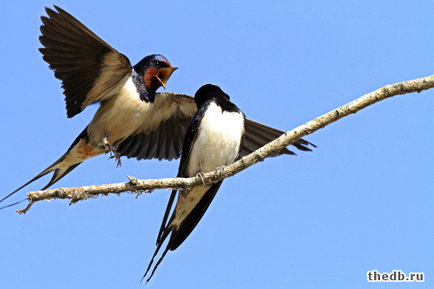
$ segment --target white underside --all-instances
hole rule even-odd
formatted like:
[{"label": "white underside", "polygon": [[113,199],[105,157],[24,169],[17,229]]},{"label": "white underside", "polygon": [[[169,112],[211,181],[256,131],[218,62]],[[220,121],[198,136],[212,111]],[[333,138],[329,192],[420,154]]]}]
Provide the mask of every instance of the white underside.
[{"label": "white underside", "polygon": [[[197,137],[192,147],[186,170],[186,177],[191,177],[200,172],[204,173],[211,172],[222,166],[227,166],[233,163],[239,152],[241,140],[244,130],[244,119],[242,115],[238,113],[222,112],[221,108],[214,103],[211,103],[204,116],[201,122]],[[182,196],[178,197],[175,213],[176,218],[172,221],[174,226],[178,226],[198,203],[210,186],[198,186],[188,193],[186,198]]]},{"label": "white underside", "polygon": [[221,108],[213,102],[206,111],[199,128],[198,134],[192,148],[186,171],[187,176],[194,176],[199,172],[207,173],[213,171],[218,167],[230,165],[238,155],[241,139],[244,129],[244,118],[238,113],[222,112]]}]

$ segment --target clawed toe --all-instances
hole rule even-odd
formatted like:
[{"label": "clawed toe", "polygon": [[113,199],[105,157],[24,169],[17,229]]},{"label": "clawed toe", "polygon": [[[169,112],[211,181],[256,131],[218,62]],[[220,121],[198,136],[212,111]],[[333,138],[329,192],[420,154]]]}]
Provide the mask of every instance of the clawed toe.
[{"label": "clawed toe", "polygon": [[219,172],[219,176],[222,177],[223,176],[224,168],[225,170],[225,165],[221,165],[223,166],[217,168],[216,171],[217,172],[218,171]]},{"label": "clawed toe", "polygon": [[107,152],[111,154],[110,155],[109,159],[113,159],[114,158],[116,159],[117,167],[121,166],[121,157],[120,153],[115,150],[110,144],[106,143]]},{"label": "clawed toe", "polygon": [[200,172],[196,174],[196,179],[200,179],[201,180],[203,185],[205,185],[205,183],[203,179],[204,175],[204,173]]}]

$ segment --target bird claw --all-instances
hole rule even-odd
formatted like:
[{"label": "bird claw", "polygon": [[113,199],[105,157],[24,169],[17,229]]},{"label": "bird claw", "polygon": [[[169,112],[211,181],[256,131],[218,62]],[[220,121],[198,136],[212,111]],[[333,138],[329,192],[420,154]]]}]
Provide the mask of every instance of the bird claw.
[{"label": "bird claw", "polygon": [[221,165],[223,166],[217,168],[216,171],[217,172],[219,173],[219,177],[223,177],[223,172],[226,166],[225,165]]},{"label": "bird claw", "polygon": [[200,172],[196,174],[196,179],[200,179],[203,185],[205,185],[205,183],[203,179],[204,175],[204,173]]},{"label": "bird claw", "polygon": [[110,151],[110,159],[115,158],[116,160],[116,167],[120,167],[122,165],[121,160],[121,155],[116,151]]},{"label": "bird claw", "polygon": [[109,159],[111,159],[115,158],[117,163],[116,167],[120,167],[121,165],[121,157],[120,153],[115,150],[110,144],[106,143],[105,145],[107,149],[107,152],[111,154],[110,155]]}]

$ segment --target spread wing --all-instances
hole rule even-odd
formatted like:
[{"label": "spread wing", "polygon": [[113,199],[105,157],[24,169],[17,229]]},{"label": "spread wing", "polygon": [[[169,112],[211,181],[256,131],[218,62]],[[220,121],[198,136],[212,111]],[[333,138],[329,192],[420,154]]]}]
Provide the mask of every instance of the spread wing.
[{"label": "spread wing", "polygon": [[44,48],[39,49],[50,68],[54,71],[55,77],[61,80],[64,91],[68,118],[79,113],[88,105],[111,97],[117,94],[124,85],[132,71],[131,64],[127,57],[121,54],[105,42],[70,14],[55,5],[56,11],[46,7],[46,11],[49,17],[41,16],[42,21],[40,41]]},{"label": "spread wing", "polygon": [[[191,120],[197,109],[196,105],[192,97],[187,95],[167,92],[157,94],[153,110],[162,112],[159,114],[153,114],[155,117],[148,119],[142,127],[131,136],[118,145],[118,151],[121,155],[129,158],[146,159],[166,159],[170,160],[179,158],[185,135]],[[250,120],[246,119],[245,126],[245,136],[243,148],[240,153],[240,157],[247,155],[275,139],[281,136],[285,132],[261,124]],[[311,151],[308,145],[316,146],[302,139],[301,139],[292,144],[298,149],[305,151]],[[295,155],[292,151],[286,149],[277,154],[290,154]],[[165,119],[161,120],[161,113]],[[148,122],[152,122],[151,126]]]},{"label": "spread wing", "polygon": [[196,105],[193,98],[187,95],[179,94],[167,92],[157,93],[151,111],[150,116],[142,126],[133,134],[118,145],[117,150],[121,156],[127,156],[128,158],[147,159],[151,159],[155,158],[160,160],[165,159],[171,160],[179,158],[185,135],[191,120],[197,109]]},{"label": "spread wing", "polygon": [[[284,134],[284,132],[262,124],[246,119],[245,126],[245,134],[244,145],[241,151],[239,156],[240,158],[249,154]],[[304,151],[312,151],[308,146],[310,145],[316,147],[315,145],[309,142],[302,139],[300,139],[291,144],[298,149]],[[275,156],[285,154],[295,155],[295,153],[285,148],[277,154],[272,156]]]}]

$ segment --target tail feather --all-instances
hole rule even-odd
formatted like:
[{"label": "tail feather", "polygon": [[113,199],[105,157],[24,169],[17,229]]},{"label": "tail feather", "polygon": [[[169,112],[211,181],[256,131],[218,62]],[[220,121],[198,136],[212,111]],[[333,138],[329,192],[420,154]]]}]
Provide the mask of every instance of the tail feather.
[{"label": "tail feather", "polygon": [[[141,280],[143,280],[145,278],[149,271],[152,265],[155,258],[163,244],[165,240],[169,234],[172,230],[172,228],[170,227],[166,227],[162,235],[161,234],[160,242],[159,242],[157,247],[147,268],[147,269]],[[146,282],[149,282],[150,278],[151,279],[155,272],[158,266],[161,262],[170,248],[168,245],[152,271],[150,276],[147,280]]]},{"label": "tail feather", "polygon": [[75,164],[65,169],[55,169],[53,176],[49,183],[43,188],[40,190],[44,190],[46,189],[55,183],[66,175],[81,163],[82,162]]},{"label": "tail feather", "polygon": [[[86,127],[75,140],[69,148],[67,152],[55,162],[50,166],[35,177],[17,189],[0,200],[0,203],[7,199],[31,183],[48,174],[54,171],[54,173],[49,183],[44,187],[40,190],[44,190],[46,189],[55,183],[71,171],[76,167],[83,161],[88,158],[94,155],[85,155],[77,154],[77,150],[79,146],[85,146],[88,142],[89,138]],[[68,166],[62,163],[67,157],[75,153],[74,161],[69,160],[68,163],[74,163]],[[13,205],[8,205],[0,208],[1,209],[12,206]]]},{"label": "tail feather", "polygon": [[[166,248],[162,255],[156,264],[154,268],[151,273],[150,277],[148,278],[146,282],[148,283],[153,276],[157,268],[162,261],[166,254],[169,250],[171,248],[167,247]],[[155,256],[156,255],[154,255],[148,268],[145,274],[142,278],[143,281],[143,277],[144,279],[146,275],[149,270],[153,260]]]},{"label": "tail feather", "polygon": [[10,207],[14,206],[21,203],[25,201],[28,201],[28,198],[24,199],[20,201],[4,206],[0,207],[0,210]]},{"label": "tail feather", "polygon": [[[168,226],[171,222],[173,218],[173,214],[169,222],[167,222],[170,213],[172,208],[173,202],[175,198],[177,192],[176,190],[172,190],[172,191],[166,210],[157,238],[156,244],[157,246],[162,243],[163,243],[167,236],[168,232]],[[156,254],[158,252],[158,248],[157,250]]]},{"label": "tail feather", "polygon": [[159,265],[162,261],[169,250],[174,251],[183,243],[196,226],[209,206],[222,183],[222,180],[212,185],[198,203],[188,215],[181,223],[180,225],[174,225],[173,222],[176,217],[175,211],[166,225],[166,223],[173,201],[177,191],[173,190],[158,236],[157,243],[157,247],[142,279],[143,280],[151,269],[154,260],[166,239],[170,233],[170,238],[165,249],[152,271],[150,276],[146,282],[149,282]]},{"label": "tail feather", "polygon": [[[54,173],[49,183],[40,190],[44,190],[46,189],[58,181],[71,171],[81,163],[81,162],[62,169],[57,167],[63,160],[67,155],[69,153],[67,153],[64,155],[58,160],[46,169],[26,183],[17,189],[0,200],[0,203],[7,199],[31,183],[50,173],[54,171]],[[0,208],[1,209],[12,206],[14,204],[12,204]]]},{"label": "tail feather", "polygon": [[[1,198],[0,203],[2,202],[17,192],[31,183],[35,181],[49,173],[53,171],[52,167],[60,161],[57,161],[57,162],[49,167],[32,179],[14,191],[6,196],[2,199]],[[45,189],[47,187],[46,185]]]}]

